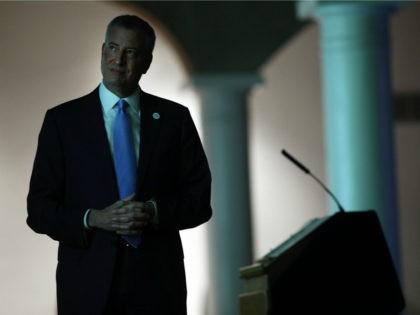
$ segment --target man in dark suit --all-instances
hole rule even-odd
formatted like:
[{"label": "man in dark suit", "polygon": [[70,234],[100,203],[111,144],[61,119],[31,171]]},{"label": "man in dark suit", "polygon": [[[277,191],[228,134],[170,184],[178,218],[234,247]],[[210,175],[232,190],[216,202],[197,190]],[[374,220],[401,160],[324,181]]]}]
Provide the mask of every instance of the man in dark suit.
[{"label": "man in dark suit", "polygon": [[[209,220],[211,216],[210,197],[211,177],[206,157],[189,111],[181,105],[143,92],[137,83],[150,66],[155,39],[154,31],[147,22],[135,16],[120,16],[109,22],[102,50],[101,69],[104,81],[92,93],[48,110],[40,132],[27,201],[28,214],[27,223],[35,232],[45,234],[58,241],[57,291],[58,313],[76,315],[112,314],[165,315],[186,314],[186,288],[182,246],[178,230],[195,227]],[[129,196],[121,194],[120,182],[131,176],[120,176],[117,171],[116,152],[120,143],[116,139],[117,117],[121,114],[128,118],[130,141],[137,167],[132,173],[135,185]]]}]

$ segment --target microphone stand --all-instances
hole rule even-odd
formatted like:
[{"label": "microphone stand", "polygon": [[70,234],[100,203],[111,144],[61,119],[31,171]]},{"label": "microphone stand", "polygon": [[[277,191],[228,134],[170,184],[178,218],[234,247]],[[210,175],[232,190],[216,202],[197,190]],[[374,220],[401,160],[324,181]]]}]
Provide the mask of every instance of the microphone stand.
[{"label": "microphone stand", "polygon": [[310,170],[292,156],[286,150],[282,149],[282,154],[287,158],[305,173],[309,175],[322,186],[324,190],[331,196],[338,206],[340,212],[342,213],[346,212],[336,197],[316,176],[312,174]]}]

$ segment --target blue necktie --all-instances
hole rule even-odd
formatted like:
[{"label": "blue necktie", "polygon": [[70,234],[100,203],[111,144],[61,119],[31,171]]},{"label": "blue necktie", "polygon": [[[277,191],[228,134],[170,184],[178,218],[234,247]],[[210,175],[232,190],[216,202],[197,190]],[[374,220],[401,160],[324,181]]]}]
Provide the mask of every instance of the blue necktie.
[{"label": "blue necktie", "polygon": [[[126,198],[135,192],[136,186],[136,160],[133,140],[131,126],[130,117],[126,111],[128,104],[122,99],[117,102],[117,112],[114,124],[113,135],[114,157],[114,164],[116,173],[120,199]],[[137,248],[140,242],[140,237],[136,236],[129,236],[127,235],[123,238],[132,246]]]}]

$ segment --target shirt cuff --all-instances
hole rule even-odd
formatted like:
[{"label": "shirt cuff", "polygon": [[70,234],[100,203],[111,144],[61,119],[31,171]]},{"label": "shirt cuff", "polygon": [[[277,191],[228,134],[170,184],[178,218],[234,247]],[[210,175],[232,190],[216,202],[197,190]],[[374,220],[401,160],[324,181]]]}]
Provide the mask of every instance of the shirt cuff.
[{"label": "shirt cuff", "polygon": [[88,217],[91,211],[91,209],[88,209],[85,213],[83,219],[83,224],[85,228],[85,229],[89,230],[93,229],[88,225]]}]

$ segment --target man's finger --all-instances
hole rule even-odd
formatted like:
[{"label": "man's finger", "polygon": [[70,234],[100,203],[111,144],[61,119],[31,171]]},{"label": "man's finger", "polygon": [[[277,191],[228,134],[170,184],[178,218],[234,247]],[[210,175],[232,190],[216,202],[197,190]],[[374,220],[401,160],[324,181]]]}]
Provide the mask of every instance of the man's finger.
[{"label": "man's finger", "polygon": [[128,212],[129,214],[129,209],[126,208],[128,207],[122,206],[121,207],[113,209],[112,209],[111,213],[114,215],[118,215],[118,216],[127,214]]},{"label": "man's finger", "polygon": [[132,194],[122,199],[124,201],[133,201],[135,197],[135,193]]}]

